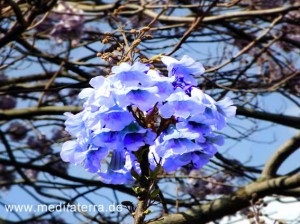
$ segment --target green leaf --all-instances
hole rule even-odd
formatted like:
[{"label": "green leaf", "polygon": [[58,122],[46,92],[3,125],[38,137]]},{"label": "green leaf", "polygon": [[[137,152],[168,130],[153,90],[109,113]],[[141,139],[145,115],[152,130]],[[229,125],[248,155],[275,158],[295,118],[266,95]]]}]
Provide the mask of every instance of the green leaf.
[{"label": "green leaf", "polygon": [[140,178],[140,177],[138,173],[133,169],[132,168],[130,172],[131,174],[136,180],[137,182]]},{"label": "green leaf", "polygon": [[159,163],[154,170],[153,172],[151,169],[150,174],[150,178],[154,178],[153,179],[157,177],[158,174],[161,169],[161,165]]},{"label": "green leaf", "polygon": [[159,190],[158,188],[154,190],[150,195],[151,199],[155,199],[158,194],[160,193],[160,188]]},{"label": "green leaf", "polygon": [[152,211],[147,209],[147,210],[143,212],[146,216],[147,215],[151,213]]}]

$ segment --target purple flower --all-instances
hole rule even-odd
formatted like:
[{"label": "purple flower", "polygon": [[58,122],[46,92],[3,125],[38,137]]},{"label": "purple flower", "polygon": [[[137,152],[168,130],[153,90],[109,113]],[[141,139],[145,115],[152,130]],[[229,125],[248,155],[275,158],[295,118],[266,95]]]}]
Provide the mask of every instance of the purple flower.
[{"label": "purple flower", "polygon": [[16,99],[14,97],[7,95],[2,95],[1,97],[0,95],[0,100],[1,104],[0,105],[0,109],[5,110],[12,109],[16,107],[17,103]]},{"label": "purple flower", "polygon": [[139,165],[136,160],[135,156],[131,153],[127,151],[121,150],[114,150],[112,154],[111,160],[106,171],[98,173],[101,179],[101,181],[107,184],[131,184],[135,181],[130,172],[132,168],[133,169],[138,173],[140,173],[140,169]]},{"label": "purple flower", "polygon": [[58,171],[59,172],[63,173],[67,173],[68,168],[69,166],[69,164],[62,162],[64,161],[58,160],[58,159],[56,155],[51,155],[51,156],[48,162],[47,166],[48,166],[53,169]]},{"label": "purple flower", "polygon": [[136,123],[132,123],[132,124],[126,127],[121,133],[122,137],[122,141],[124,144],[124,148],[127,150],[132,151],[136,151],[141,147],[147,145],[152,145],[156,137],[156,133],[152,132],[152,130],[142,128],[141,126]]},{"label": "purple flower", "polygon": [[160,97],[160,102],[162,102],[173,93],[174,89],[173,84],[172,84],[175,80],[175,76],[169,77],[164,77],[156,70],[150,70],[147,72],[147,76],[148,76],[151,78],[152,82],[152,86],[156,86],[158,89],[157,95]]},{"label": "purple flower", "polygon": [[38,31],[47,33],[51,35],[56,41],[60,43],[66,40],[71,40],[75,42],[76,45],[79,42],[83,32],[84,25],[85,19],[83,15],[83,11],[76,8],[72,6],[65,2],[61,1],[50,13],[48,17],[40,24],[36,28]]},{"label": "purple flower", "polygon": [[[203,115],[197,115],[199,116],[194,116],[177,123],[176,126],[178,130],[184,130],[189,132],[190,133],[196,133],[199,135],[198,140],[200,142],[202,141],[199,139],[203,139],[203,137],[201,136],[208,134],[212,132],[213,127],[210,125],[204,124],[203,121]],[[197,119],[198,118],[200,119]]]},{"label": "purple flower", "polygon": [[26,175],[29,179],[36,180],[38,176],[39,172],[36,170],[31,169],[27,169],[25,172]]},{"label": "purple flower", "polygon": [[162,106],[159,109],[160,114],[165,118],[169,118],[174,115],[176,117],[185,118],[185,119],[189,117],[189,116],[193,116],[194,114],[198,114],[203,112],[205,108],[202,103],[203,102],[197,101],[197,98],[191,97],[186,94],[181,88],[177,88],[166,100],[167,102]]},{"label": "purple flower", "polygon": [[90,147],[89,151],[88,151],[84,162],[84,166],[88,172],[96,173],[100,171],[101,169],[101,163],[108,154],[109,150],[105,147],[98,147],[92,146],[94,147]]},{"label": "purple flower", "polygon": [[145,74],[150,70],[148,66],[139,62],[135,62],[132,66],[128,63],[124,62],[119,65],[120,66],[115,66],[112,68],[112,72],[114,75],[108,77],[108,80],[112,83],[114,83],[114,87],[119,88],[125,88],[130,87],[141,86],[146,87],[147,85],[148,87],[151,82],[151,78]]},{"label": "purple flower", "polygon": [[196,116],[198,120],[202,120],[201,123],[205,124],[212,125],[218,129],[219,130],[223,129],[226,125],[226,118],[228,117],[232,117],[235,115],[236,111],[236,107],[231,105],[234,103],[227,97],[222,100],[217,102],[211,97],[200,90],[196,88],[193,87],[191,91],[191,96],[197,99],[198,103],[200,101],[202,105],[203,105],[205,109],[202,117],[200,114]]},{"label": "purple flower", "polygon": [[208,163],[209,159],[213,157],[217,151],[217,150],[214,144],[219,145],[223,144],[223,137],[211,134],[205,134],[200,132],[196,132],[193,125],[188,124],[179,122],[176,126],[172,126],[162,135],[155,141],[155,145],[150,146],[150,151],[149,155],[152,168],[155,166],[155,161],[161,161],[161,165],[164,167],[167,172],[173,171],[180,167],[185,166],[189,166],[190,169],[198,169],[207,163]]},{"label": "purple flower", "polygon": [[174,154],[170,153],[162,157],[159,156],[154,149],[150,147],[149,160],[150,160],[151,168],[153,169],[156,165],[156,161],[160,161],[161,159],[161,164],[163,167],[167,172],[171,172],[176,170],[181,167],[186,167],[189,169],[199,169],[208,163],[211,158],[213,157],[216,152],[212,150],[208,151],[204,149],[191,152],[187,152],[180,154]]},{"label": "purple flower", "polygon": [[67,131],[76,139],[65,143],[62,148],[61,156],[64,161],[83,165],[90,172],[97,173],[103,182],[109,184],[132,184],[136,181],[131,174],[133,170],[140,175],[140,165],[134,155],[145,147],[149,147],[149,162],[153,170],[159,162],[168,173],[182,167],[190,169],[198,169],[205,165],[217,151],[216,145],[220,145],[224,142],[220,136],[213,134],[214,130],[224,128],[226,124],[226,118],[234,116],[236,108],[232,105],[232,101],[228,98],[217,102],[197,88],[194,77],[204,72],[203,66],[186,55],[179,61],[169,57],[163,57],[162,61],[168,66],[169,77],[163,77],[160,72],[150,65],[136,62],[132,65],[124,62],[112,68],[113,75],[106,78],[101,75],[90,80],[91,88],[86,88],[80,92],[79,97],[85,101],[81,112],[77,114],[66,113],[67,119],[65,123]]},{"label": "purple flower", "polygon": [[161,76],[154,70],[149,70],[148,66],[142,63],[136,62],[132,66],[127,63],[122,63],[118,66],[113,67],[112,72],[115,74],[108,78],[109,82],[113,83],[114,91],[116,98],[117,103],[122,107],[131,106],[136,106],[141,110],[146,111],[152,108],[156,103],[164,101],[173,91],[172,83],[168,80],[172,80]]},{"label": "purple flower", "polygon": [[84,133],[86,132],[85,129],[85,125],[84,120],[86,120],[88,116],[88,115],[85,110],[80,112],[74,115],[73,114],[68,112],[67,112],[63,114],[68,117],[66,121],[65,120],[66,131],[68,131],[70,135],[75,136],[73,137],[78,137]]},{"label": "purple flower", "polygon": [[116,106],[106,110],[102,111],[100,110],[92,114],[90,118],[99,121],[94,125],[90,125],[91,129],[97,133],[100,132],[101,129],[106,128],[112,131],[120,131],[123,129],[132,122],[134,121],[134,118],[132,114],[128,111],[117,106]]},{"label": "purple flower", "polygon": [[90,84],[93,88],[86,88],[81,91],[79,95],[79,99],[83,99],[87,98],[87,99],[84,105],[86,107],[92,107],[93,110],[97,110],[99,107],[103,107],[107,108],[107,109],[116,105],[112,85],[113,84],[102,76],[98,76],[91,79]]},{"label": "purple flower", "polygon": [[115,149],[118,148],[122,148],[123,146],[121,139],[120,132],[114,131],[110,131],[110,130],[106,128],[107,129],[101,129],[103,130],[99,133],[95,134],[94,138],[93,139],[93,144],[100,147],[101,146],[102,146]]},{"label": "purple flower", "polygon": [[217,111],[224,116],[228,118],[233,117],[235,116],[236,112],[236,106],[232,106],[233,104],[232,100],[229,97],[225,97],[225,98],[219,101],[215,104],[217,108]]},{"label": "purple flower", "polygon": [[190,84],[193,85],[197,85],[197,81],[195,79],[192,75],[197,76],[202,75],[205,71],[205,70],[201,63],[197,62],[193,59],[190,57],[186,55],[184,55],[180,61],[168,56],[164,56],[161,58],[162,62],[166,65],[168,70],[169,76],[174,76],[178,78],[178,79],[183,78],[185,82]]},{"label": "purple flower", "polygon": [[117,93],[117,97],[118,103],[121,107],[131,106],[135,106],[139,108],[141,110],[146,111],[150,109],[159,101],[158,88],[156,87],[131,87],[123,90],[125,91],[121,91]]},{"label": "purple flower", "polygon": [[66,130],[62,129],[53,129],[52,132],[53,132],[52,139],[54,141],[59,141],[64,139],[70,137],[69,133]]},{"label": "purple flower", "polygon": [[87,145],[81,145],[76,141],[68,141],[63,144],[62,149],[60,153],[60,155],[63,161],[68,162],[70,162],[76,165],[80,164],[85,160],[88,150]]},{"label": "purple flower", "polygon": [[181,169],[184,174],[189,174],[190,178],[188,179],[187,183],[183,184],[182,185],[180,189],[184,192],[192,195],[203,200],[208,198],[206,197],[212,195],[227,194],[231,194],[234,189],[231,182],[229,181],[233,179],[232,176],[225,173],[218,173],[214,175],[207,173],[205,173],[201,170],[192,170],[190,171],[185,169]]},{"label": "purple flower", "polygon": [[157,154],[161,157],[164,157],[170,155],[178,154],[182,154],[187,152],[191,152],[199,149],[199,147],[193,140],[198,138],[201,134],[202,133],[191,133],[185,130],[181,131],[177,130],[175,126],[172,125],[167,129],[165,133],[161,134],[159,138],[156,140],[155,145]]},{"label": "purple flower", "polygon": [[[2,182],[6,182],[11,183],[9,182],[14,182],[16,178],[14,172],[11,172],[13,171],[7,169],[7,166],[6,166],[2,164],[0,164],[0,181]],[[9,190],[12,185],[8,185],[10,184],[6,185],[2,185],[5,186],[0,189],[4,190]]]},{"label": "purple flower", "polygon": [[[163,157],[161,163],[161,164],[166,171],[168,173],[176,170],[180,167],[182,167],[190,163],[191,163],[192,156],[191,158],[192,153],[185,153],[181,155],[172,155],[168,157]],[[159,161],[158,157],[157,156],[156,161]],[[152,159],[150,155],[150,163]],[[150,151],[150,152],[154,154],[151,155],[155,155],[154,153]]]},{"label": "purple flower", "polygon": [[43,135],[37,136],[29,136],[27,140],[27,143],[30,148],[34,150],[37,150],[39,153],[44,154],[51,152],[50,143],[50,142],[46,137],[46,136],[42,134]]},{"label": "purple flower", "polygon": [[[219,130],[223,129],[226,125],[226,117],[230,117],[234,116],[236,111],[236,107],[229,104],[228,105],[226,101],[222,102],[220,101],[207,107],[206,108],[204,113],[207,119],[207,122],[210,122]],[[219,105],[217,104],[220,102],[221,102]]]},{"label": "purple flower", "polygon": [[22,124],[16,121],[17,122],[12,122],[9,126],[6,132],[7,132],[10,138],[14,141],[19,141],[24,139],[27,135],[28,130],[25,126],[25,124]]}]

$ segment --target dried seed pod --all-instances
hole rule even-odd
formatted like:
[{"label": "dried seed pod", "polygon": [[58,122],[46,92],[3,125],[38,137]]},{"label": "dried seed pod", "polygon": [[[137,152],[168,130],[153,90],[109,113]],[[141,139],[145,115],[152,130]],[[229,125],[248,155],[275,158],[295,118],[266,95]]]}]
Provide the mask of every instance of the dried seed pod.
[{"label": "dried seed pod", "polygon": [[132,29],[131,28],[130,33],[134,34],[138,31],[136,29]]},{"label": "dried seed pod", "polygon": [[153,39],[153,36],[151,35],[145,35],[145,38],[148,39]]},{"label": "dried seed pod", "polygon": [[139,31],[142,32],[146,32],[150,30],[151,28],[148,26],[144,27]]},{"label": "dried seed pod", "polygon": [[132,46],[132,47],[136,47],[137,46],[141,43],[141,39],[137,39],[133,41]]},{"label": "dried seed pod", "polygon": [[104,44],[106,44],[110,41],[106,38],[102,40],[103,45]]}]

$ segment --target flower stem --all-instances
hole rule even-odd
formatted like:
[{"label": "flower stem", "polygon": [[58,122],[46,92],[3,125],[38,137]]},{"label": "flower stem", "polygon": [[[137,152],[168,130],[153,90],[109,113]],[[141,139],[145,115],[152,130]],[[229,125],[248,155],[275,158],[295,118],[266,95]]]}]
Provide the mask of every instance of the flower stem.
[{"label": "flower stem", "polygon": [[150,175],[150,167],[148,159],[149,147],[150,146],[144,146],[146,147],[141,147],[138,151],[138,153],[142,153],[138,156],[137,157],[140,163],[141,171],[141,176],[139,184],[140,184],[139,190],[137,194],[138,203],[135,211],[134,218],[134,223],[137,224],[142,224],[145,218],[146,214],[147,213],[145,213],[148,208],[148,204],[150,197],[150,193],[151,189],[150,188],[151,184],[151,180],[149,179]]}]

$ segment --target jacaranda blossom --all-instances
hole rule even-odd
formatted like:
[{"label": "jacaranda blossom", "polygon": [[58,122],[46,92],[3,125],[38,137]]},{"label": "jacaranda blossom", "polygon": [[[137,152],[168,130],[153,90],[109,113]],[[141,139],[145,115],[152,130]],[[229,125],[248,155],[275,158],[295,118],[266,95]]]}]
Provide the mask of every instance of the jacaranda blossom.
[{"label": "jacaranda blossom", "polygon": [[52,37],[59,43],[60,43],[66,40],[71,40],[74,44],[78,44],[80,40],[83,33],[83,29],[85,20],[84,12],[70,4],[65,1],[58,1],[58,5],[52,9],[47,17],[41,20],[42,22],[35,28],[39,31],[48,34]]},{"label": "jacaranda blossom", "polygon": [[150,168],[154,169],[159,163],[168,172],[175,171],[179,168],[198,169],[207,164],[217,151],[216,145],[223,145],[223,140],[222,136],[215,134],[214,130],[220,130],[226,126],[226,119],[235,115],[236,108],[230,98],[225,98],[217,102],[211,97],[199,89],[196,77],[204,73],[204,69],[201,64],[188,56],[184,56],[180,61],[168,56],[162,56],[162,61],[167,67],[168,73],[167,77],[151,65],[138,62],[131,64],[123,62],[112,68],[112,73],[109,77],[98,76],[90,80],[91,88],[82,89],[79,98],[85,100],[82,110],[77,114],[66,113],[67,119],[65,123],[66,129],[74,139],[63,144],[61,156],[64,161],[83,165],[87,171],[98,174],[102,182],[109,184],[131,184],[135,182],[132,172],[141,174],[137,153],[142,149],[148,148]]},{"label": "jacaranda blossom", "polygon": [[194,85],[197,85],[197,81],[195,80],[194,76],[198,76],[204,74],[205,70],[201,63],[197,62],[193,59],[190,57],[186,55],[184,55],[180,61],[168,56],[163,56],[161,59],[163,63],[167,66],[169,76],[175,76],[177,80],[179,80],[182,82]]}]

